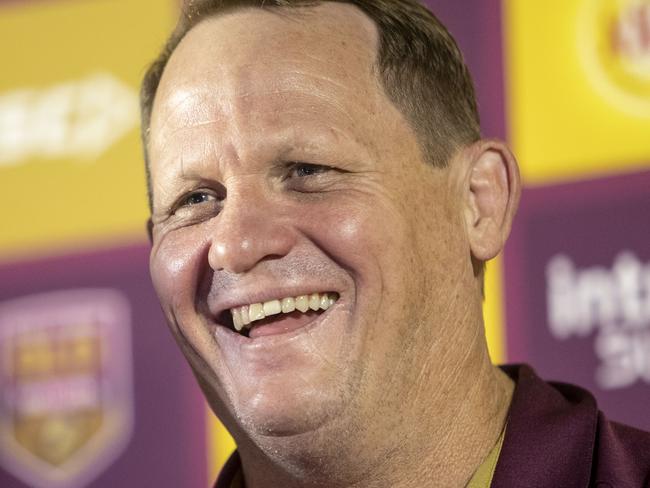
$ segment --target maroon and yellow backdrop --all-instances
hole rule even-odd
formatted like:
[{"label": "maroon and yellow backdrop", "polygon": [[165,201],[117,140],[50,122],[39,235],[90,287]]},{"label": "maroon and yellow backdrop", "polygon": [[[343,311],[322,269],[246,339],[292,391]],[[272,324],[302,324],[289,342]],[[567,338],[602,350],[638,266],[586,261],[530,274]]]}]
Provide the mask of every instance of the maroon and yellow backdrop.
[{"label": "maroon and yellow backdrop", "polygon": [[[0,235],[0,487],[22,487],[207,486],[235,445],[206,407],[191,374],[167,330],[148,276],[147,203],[139,137],[137,93],[139,81],[173,25],[178,6],[176,0],[0,0],[0,205],[2,220]],[[494,362],[531,362],[544,378],[576,383],[592,390],[608,416],[650,430],[650,192],[650,0],[428,0],[428,4],[457,37],[476,82],[484,135],[507,140],[519,158],[524,185],[521,209],[503,256],[488,265],[485,311],[487,340]]]}]

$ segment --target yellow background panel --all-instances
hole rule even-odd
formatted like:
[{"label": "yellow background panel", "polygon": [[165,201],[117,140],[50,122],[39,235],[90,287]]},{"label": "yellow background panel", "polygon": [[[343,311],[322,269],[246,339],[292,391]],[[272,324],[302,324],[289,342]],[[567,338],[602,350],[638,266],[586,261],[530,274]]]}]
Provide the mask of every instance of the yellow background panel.
[{"label": "yellow background panel", "polygon": [[495,364],[499,364],[503,363],[507,360],[505,352],[505,327],[503,311],[503,286],[502,263],[501,256],[487,263],[485,278],[485,299],[483,309],[487,341],[491,359]]},{"label": "yellow background panel", "polygon": [[[51,0],[27,2],[11,2],[0,5],[0,54],[5,68],[0,79],[0,125],[4,130],[4,156],[0,158],[0,205],[3,217],[3,230],[0,234],[0,254],[5,258],[15,255],[47,254],[93,243],[105,245],[107,241],[145,239],[144,224],[147,214],[145,184],[139,139],[137,97],[138,86],[146,67],[161,47],[175,20],[176,7],[174,0]],[[97,130],[97,123],[104,142],[99,148],[83,151],[83,144],[88,142],[88,131]],[[23,148],[20,156],[7,160],[8,148]],[[43,141],[43,134],[49,134],[50,139]],[[22,145],[15,141],[27,139]]]},{"label": "yellow background panel", "polygon": [[638,8],[650,3],[646,0],[504,0],[508,117],[510,140],[521,164],[525,183],[538,183],[636,169],[647,164],[650,159],[650,69],[647,51],[636,59],[637,74],[625,76],[620,61],[613,52],[612,36],[617,22]]},{"label": "yellow background panel", "polygon": [[209,482],[213,482],[227,460],[235,449],[235,444],[233,439],[220,421],[216,418],[212,412],[208,409],[206,413],[209,432],[208,437],[208,450],[207,454],[208,466],[208,478]]}]

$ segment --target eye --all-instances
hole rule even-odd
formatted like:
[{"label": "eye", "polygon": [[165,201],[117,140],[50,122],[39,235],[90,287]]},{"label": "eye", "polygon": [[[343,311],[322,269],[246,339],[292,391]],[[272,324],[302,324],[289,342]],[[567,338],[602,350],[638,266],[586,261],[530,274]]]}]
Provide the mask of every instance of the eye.
[{"label": "eye", "polygon": [[305,163],[293,163],[289,168],[289,177],[302,178],[313,176],[324,173],[332,169],[330,167],[321,165]]},{"label": "eye", "polygon": [[182,196],[177,202],[173,209],[173,214],[177,216],[194,216],[214,213],[217,212],[220,206],[220,200],[213,192],[205,190],[195,190]]},{"label": "eye", "polygon": [[188,195],[180,201],[180,206],[192,206],[215,200],[214,196],[206,192],[201,191],[197,191],[192,193]]}]

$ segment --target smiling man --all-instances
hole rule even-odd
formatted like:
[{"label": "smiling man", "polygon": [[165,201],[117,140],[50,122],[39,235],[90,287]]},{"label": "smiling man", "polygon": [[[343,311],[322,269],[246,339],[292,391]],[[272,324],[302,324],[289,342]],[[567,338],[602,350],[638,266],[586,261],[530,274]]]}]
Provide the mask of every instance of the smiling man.
[{"label": "smiling man", "polygon": [[[523,475],[508,466],[528,462],[544,468],[529,470],[528,486],[570,486],[537,483],[536,473],[573,473],[590,478],[593,442],[599,417],[595,404],[589,411],[593,429],[572,448],[587,467],[565,466],[566,432],[556,426],[540,433],[529,423],[546,414],[570,418],[572,403],[526,368],[504,371],[491,364],[484,335],[482,315],[482,264],[499,253],[508,234],[519,196],[519,176],[515,160],[502,142],[481,140],[472,83],[453,39],[428,10],[411,0],[330,2],[304,1],[205,1],[189,3],[173,36],[145,79],[142,92],[143,132],[151,196],[151,275],[168,321],[211,406],[236,439],[238,447],[217,486],[273,487],[374,487],[467,486],[508,486]],[[550,404],[530,418],[524,404],[551,395]],[[538,442],[548,434],[544,451],[559,454],[539,460]],[[517,437],[530,430],[526,446]]]}]

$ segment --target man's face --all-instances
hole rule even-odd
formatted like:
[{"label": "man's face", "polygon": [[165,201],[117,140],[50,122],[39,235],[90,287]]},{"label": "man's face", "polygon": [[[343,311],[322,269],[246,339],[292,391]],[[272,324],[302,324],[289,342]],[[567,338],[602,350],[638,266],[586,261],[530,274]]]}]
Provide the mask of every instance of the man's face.
[{"label": "man's face", "polygon": [[[149,147],[154,201],[151,270],[153,281],[173,332],[215,410],[232,428],[234,419],[250,434],[281,436],[314,431],[330,423],[397,408],[416,394],[422,375],[441,374],[458,310],[466,306],[458,289],[472,277],[453,170],[436,169],[423,163],[412,128],[382,92],[374,65],[378,43],[375,25],[354,7],[339,3],[296,11],[241,10],[204,21],[188,33],[171,58],[158,90],[152,117]],[[230,328],[229,309],[318,293],[337,300],[325,311],[280,313],[254,323],[248,337]]]}]

